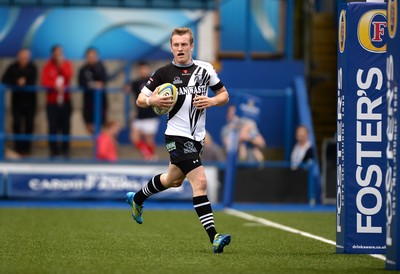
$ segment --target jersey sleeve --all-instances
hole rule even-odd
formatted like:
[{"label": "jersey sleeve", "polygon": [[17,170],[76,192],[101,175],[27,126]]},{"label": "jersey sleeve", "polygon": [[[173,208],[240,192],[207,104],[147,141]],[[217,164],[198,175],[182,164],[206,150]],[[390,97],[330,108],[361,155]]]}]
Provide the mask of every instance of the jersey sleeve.
[{"label": "jersey sleeve", "polygon": [[143,93],[147,96],[151,96],[152,92],[159,86],[162,84],[162,83],[159,70],[156,70],[144,86],[141,91]]},{"label": "jersey sleeve", "polygon": [[210,80],[209,85],[210,89],[215,92],[222,88],[224,86],[220,79],[219,78],[216,71],[215,70],[214,68],[210,63],[208,67],[208,72],[210,76]]}]

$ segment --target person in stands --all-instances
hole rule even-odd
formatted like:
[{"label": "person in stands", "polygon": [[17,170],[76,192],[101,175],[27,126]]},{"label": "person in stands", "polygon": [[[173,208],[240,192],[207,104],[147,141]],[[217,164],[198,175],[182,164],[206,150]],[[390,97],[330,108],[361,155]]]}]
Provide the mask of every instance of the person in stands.
[{"label": "person in stands", "polygon": [[[2,83],[10,85],[12,90],[11,97],[12,127],[14,134],[32,134],[34,130],[34,120],[36,108],[36,92],[25,90],[26,86],[35,86],[37,79],[37,67],[31,60],[31,51],[27,48],[21,48],[18,52],[16,61],[8,66],[2,78]],[[31,141],[23,140],[14,140],[14,148],[17,153],[21,155],[29,155],[31,152],[32,145]]]},{"label": "person in stands", "polygon": [[95,92],[101,92],[101,96],[100,117],[100,121],[102,125],[106,120],[107,105],[108,106],[106,93],[103,91],[106,85],[107,79],[107,74],[106,69],[102,62],[99,59],[97,50],[94,48],[89,48],[86,52],[86,59],[84,64],[81,68],[79,72],[79,85],[83,91],[83,117],[88,131],[92,134],[94,133],[94,96]]},{"label": "person in stands", "polygon": [[[47,105],[48,133],[52,136],[56,136],[59,132],[64,137],[70,135],[70,120],[72,108],[70,99],[70,95],[68,90],[73,73],[73,68],[72,63],[64,58],[64,53],[62,45],[54,45],[51,50],[51,57],[44,66],[42,71],[41,82],[44,87],[47,88]],[[58,156],[61,153],[64,158],[69,158],[70,146],[68,140],[62,140],[61,145],[54,139],[49,139],[50,155],[51,158]]]}]

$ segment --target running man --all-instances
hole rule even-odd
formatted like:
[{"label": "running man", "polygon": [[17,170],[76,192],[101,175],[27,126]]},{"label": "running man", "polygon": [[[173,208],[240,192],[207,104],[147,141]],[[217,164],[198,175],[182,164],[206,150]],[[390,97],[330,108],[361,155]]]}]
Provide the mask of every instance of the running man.
[{"label": "running man", "polygon": [[[155,194],[172,187],[178,187],[182,185],[184,179],[187,178],[193,188],[193,205],[201,223],[208,235],[215,253],[222,253],[225,246],[230,243],[231,236],[217,233],[215,226],[212,208],[206,192],[207,182],[205,172],[200,157],[206,132],[205,128],[206,108],[225,105],[229,100],[228,92],[220,80],[211,64],[205,62],[192,59],[192,52],[194,48],[193,34],[190,28],[177,28],[172,31],[170,42],[170,48],[173,55],[173,61],[155,71],[141,91],[136,102],[139,107],[145,108],[155,106],[166,108],[170,107],[172,96],[163,97],[158,95],[159,86],[165,83],[173,83],[178,89],[178,99],[173,109],[169,112],[167,128],[165,132],[165,144],[170,156],[170,162],[167,173],[155,175],[138,193],[128,192],[126,196],[126,200],[132,208],[132,216],[137,223],[142,224],[143,203],[146,199]],[[215,97],[208,97],[208,86],[215,93]]]}]

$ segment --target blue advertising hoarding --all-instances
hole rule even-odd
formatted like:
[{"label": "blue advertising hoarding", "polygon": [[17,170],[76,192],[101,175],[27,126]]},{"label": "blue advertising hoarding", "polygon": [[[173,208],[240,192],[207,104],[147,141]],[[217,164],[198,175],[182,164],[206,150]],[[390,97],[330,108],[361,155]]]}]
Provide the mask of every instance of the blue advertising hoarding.
[{"label": "blue advertising hoarding", "polygon": [[[122,165],[79,165],[71,164],[67,165],[59,164],[21,164],[17,165],[5,164],[0,164],[0,172],[4,173],[6,177],[6,188],[7,196],[10,198],[73,199],[84,199],[88,198],[105,199],[124,199],[126,191],[139,191],[156,174],[167,171],[167,167],[156,165],[145,165],[147,166],[135,165],[130,166]],[[158,194],[153,196],[152,199],[173,200],[192,200],[192,188],[186,180],[180,188],[171,188]],[[217,193],[219,184],[218,179],[218,169],[213,166],[205,166],[210,201],[217,202]]]},{"label": "blue advertising hoarding", "polygon": [[143,59],[171,59],[169,44],[170,33],[175,27],[184,26],[192,27],[195,32],[197,24],[206,13],[200,10],[188,10],[170,9],[166,10],[150,9],[104,8],[76,7],[69,8],[17,7],[8,7],[2,6],[0,10],[0,56],[14,57],[20,47],[26,47],[30,49],[34,58],[49,58],[51,47],[56,44],[62,44],[67,58],[74,59],[82,59],[87,48],[94,47],[98,49],[102,59],[138,60]]},{"label": "blue advertising hoarding", "polygon": [[4,197],[5,195],[5,189],[4,178],[3,174],[0,174],[0,198]]},{"label": "blue advertising hoarding", "polygon": [[[142,187],[146,185],[152,176],[138,175],[132,175],[109,173],[70,174],[56,174],[9,173],[8,178],[8,196],[14,198],[99,198],[120,199],[124,197],[125,193],[131,191],[138,192]],[[179,188],[173,188],[153,196],[156,199],[190,200],[192,197],[192,190],[190,184],[186,182]]]},{"label": "blue advertising hoarding", "polygon": [[277,53],[282,53],[284,50],[283,46],[285,30],[283,22],[285,15],[285,10],[286,6],[285,1],[267,0],[259,0],[257,1],[221,1],[220,10],[220,21],[222,26],[220,31],[221,49],[222,52],[239,52],[243,51]]},{"label": "blue advertising hoarding", "polygon": [[338,31],[338,72],[337,123],[337,205],[336,214],[337,220],[336,231],[337,235],[336,246],[337,253],[365,253],[370,254],[385,253],[385,200],[386,148],[387,105],[386,100],[386,60],[385,56],[386,48],[386,3],[364,3],[358,2],[344,5],[339,16]]},{"label": "blue advertising hoarding", "polygon": [[398,127],[398,122],[400,119],[398,109],[398,92],[400,77],[400,35],[398,27],[399,9],[398,10],[399,0],[389,0],[387,13],[388,15],[388,24],[387,28],[388,32],[386,62],[387,92],[387,96],[388,101],[387,108],[388,121],[386,133],[388,142],[386,151],[387,163],[387,169],[385,181],[386,197],[386,269],[395,270],[400,270],[400,232],[398,228],[399,221],[398,198],[399,188],[397,171],[399,156],[398,151],[399,147],[397,142],[399,134]]}]

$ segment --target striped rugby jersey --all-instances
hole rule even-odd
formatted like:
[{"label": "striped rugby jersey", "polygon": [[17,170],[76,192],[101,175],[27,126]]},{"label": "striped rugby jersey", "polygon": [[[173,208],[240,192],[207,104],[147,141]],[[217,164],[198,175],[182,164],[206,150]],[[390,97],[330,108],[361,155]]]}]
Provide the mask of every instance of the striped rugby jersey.
[{"label": "striped rugby jersey", "polygon": [[172,62],[156,70],[147,83],[141,91],[147,96],[151,96],[152,92],[160,85],[167,83],[172,83],[177,87],[178,93],[178,97],[177,102],[173,109],[169,112],[167,128],[165,132],[166,135],[179,136],[187,137],[196,141],[202,141],[205,137],[205,129],[206,109],[198,110],[193,104],[193,98],[197,95],[201,95],[208,96],[208,87],[215,92],[223,87],[223,84],[218,77],[216,72],[211,64],[203,61],[193,60],[192,64],[185,66],[176,65]]}]

